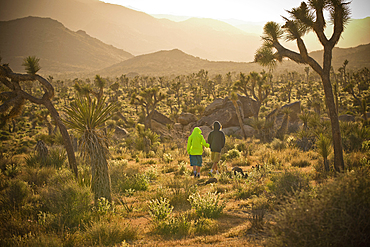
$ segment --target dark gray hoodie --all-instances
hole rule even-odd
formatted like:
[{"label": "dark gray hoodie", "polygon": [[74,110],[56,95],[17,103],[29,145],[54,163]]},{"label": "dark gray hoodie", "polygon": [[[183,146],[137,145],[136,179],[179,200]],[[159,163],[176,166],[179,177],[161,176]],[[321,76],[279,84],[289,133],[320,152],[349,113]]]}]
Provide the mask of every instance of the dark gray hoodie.
[{"label": "dark gray hoodie", "polygon": [[221,151],[225,144],[225,134],[220,130],[221,128],[221,124],[217,121],[214,122],[213,132],[212,130],[208,136],[208,142],[210,145],[211,151],[214,152],[221,152]]}]

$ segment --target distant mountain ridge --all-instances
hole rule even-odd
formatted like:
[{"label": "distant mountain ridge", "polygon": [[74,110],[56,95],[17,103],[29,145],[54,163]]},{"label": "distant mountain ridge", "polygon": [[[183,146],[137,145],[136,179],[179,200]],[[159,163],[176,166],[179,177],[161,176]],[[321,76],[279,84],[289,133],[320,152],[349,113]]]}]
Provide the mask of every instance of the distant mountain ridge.
[{"label": "distant mountain ridge", "polygon": [[97,38],[103,42],[137,55],[145,54],[163,50],[179,49],[189,54],[211,60],[218,61],[252,61],[255,50],[261,45],[260,37],[248,34],[226,23],[222,23],[222,31],[217,26],[221,25],[220,21],[208,19],[196,19],[184,21],[179,23],[165,19],[160,20],[142,12],[129,9],[122,6],[105,3],[95,0],[12,0],[2,2],[0,10],[0,20],[10,20],[30,16],[48,17],[57,20],[73,31],[83,30],[91,36]]},{"label": "distant mountain ridge", "polygon": [[[23,72],[24,68],[21,65],[25,57],[32,55],[39,57],[42,69],[39,74],[48,75],[61,75],[65,78],[93,76],[98,75],[113,77],[131,73],[143,75],[159,76],[172,75],[186,75],[197,72],[202,69],[208,70],[209,74],[225,74],[229,72],[238,72],[248,73],[252,71],[261,71],[265,69],[255,63],[218,61],[211,61],[191,55],[179,49],[164,50],[143,55],[135,56],[125,51],[106,44],[95,38],[91,37],[81,30],[75,32],[68,29],[59,22],[50,18],[28,17],[0,23],[0,32],[2,36],[0,40],[0,54],[3,63],[10,63],[11,68],[17,72]],[[366,67],[370,68],[370,44],[349,48],[334,48],[332,66],[337,70],[347,58],[349,62],[348,69],[356,69]],[[276,67],[275,72],[298,71],[303,72],[305,65],[298,65],[290,61],[286,61]],[[322,51],[316,51],[309,54],[320,63],[322,59]]]},{"label": "distant mountain ridge", "polygon": [[[118,5],[110,4],[95,0],[1,0],[0,19],[4,21],[30,16],[49,17],[60,22],[72,31],[83,30],[89,35],[134,55],[139,55],[151,53],[162,50],[180,49],[186,53],[195,56],[214,61],[224,61],[247,62],[253,61],[254,54],[261,44],[261,33],[253,33],[261,29],[256,25],[237,24],[231,20],[223,22],[211,19],[193,18],[178,22],[165,19],[158,19],[150,15]],[[363,20],[354,20],[349,23],[342,36],[339,46],[353,47],[362,44],[370,43],[370,17]],[[309,34],[305,39],[309,51],[322,49],[314,34]],[[286,46],[290,48],[297,46],[292,42]]]},{"label": "distant mountain ridge", "polygon": [[5,22],[0,22],[0,32],[2,36],[0,40],[0,54],[3,62],[8,63],[14,71],[25,71],[21,65],[25,57],[30,56],[37,56],[40,60],[40,64],[42,68],[42,73],[51,73],[55,74],[60,73],[82,72],[97,70],[117,63],[133,57],[130,53],[106,44],[95,38],[92,38],[83,31],[74,32],[66,28],[59,22],[49,18],[31,17],[28,17]]},{"label": "distant mountain ridge", "polygon": [[[260,72],[267,69],[256,63],[234,62],[219,62],[211,61],[192,56],[177,49],[172,50],[162,51],[134,57],[96,72],[103,76],[119,76],[123,74],[136,74],[153,76],[186,75],[196,73],[202,69],[208,71],[210,75],[220,74],[224,75],[229,72],[240,73],[240,72],[247,73],[254,71]],[[333,53],[332,65],[336,72],[342,66],[345,59],[349,61],[347,68],[349,70],[356,70],[365,67],[370,68],[370,44],[350,48],[334,48]],[[276,66],[274,73],[283,73],[287,71],[296,71],[300,73],[304,73],[304,68],[309,66],[304,64],[298,64],[292,61],[286,60]],[[322,59],[323,51],[317,51],[309,54],[322,65]]]}]

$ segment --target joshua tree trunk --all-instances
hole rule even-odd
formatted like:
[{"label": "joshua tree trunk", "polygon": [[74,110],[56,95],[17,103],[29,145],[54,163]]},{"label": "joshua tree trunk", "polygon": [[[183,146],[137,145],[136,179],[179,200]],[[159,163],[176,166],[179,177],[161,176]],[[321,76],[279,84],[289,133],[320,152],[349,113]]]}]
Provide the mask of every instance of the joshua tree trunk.
[{"label": "joshua tree trunk", "polygon": [[[331,85],[329,77],[330,73],[329,68],[325,72],[325,63],[323,72],[321,75],[325,95],[325,99],[327,108],[331,123],[334,151],[334,166],[337,171],[344,170],[344,165],[343,152],[342,141],[339,122],[338,116],[335,103]],[[330,64],[331,58],[331,49],[330,54],[326,56],[330,56],[330,60],[326,63]],[[325,55],[323,60],[325,61]]]},{"label": "joshua tree trunk", "polygon": [[59,115],[59,114],[52,103],[48,100],[44,102],[45,107],[47,108],[50,113],[50,114],[56,123],[59,129],[62,136],[64,142],[64,146],[66,150],[69,163],[70,167],[74,173],[77,179],[78,174],[77,165],[77,164],[76,160],[72,143],[69,135],[67,129],[63,123]]},{"label": "joshua tree trunk", "polygon": [[108,165],[106,160],[103,156],[103,158],[99,158],[93,159],[91,161],[92,176],[91,187],[93,194],[94,192],[95,204],[96,204],[98,200],[99,199],[103,197],[109,201],[110,202],[112,201],[111,194],[111,183],[108,169]]}]

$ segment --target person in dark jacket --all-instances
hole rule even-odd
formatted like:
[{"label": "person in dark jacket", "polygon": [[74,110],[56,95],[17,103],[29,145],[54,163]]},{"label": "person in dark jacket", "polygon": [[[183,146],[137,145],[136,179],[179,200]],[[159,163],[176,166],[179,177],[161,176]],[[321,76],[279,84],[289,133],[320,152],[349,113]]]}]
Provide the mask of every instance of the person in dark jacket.
[{"label": "person in dark jacket", "polygon": [[221,132],[222,127],[220,123],[216,120],[213,125],[213,131],[210,132],[208,136],[208,143],[210,144],[211,154],[211,160],[213,164],[213,165],[209,173],[212,174],[214,170],[217,174],[219,174],[217,165],[220,160],[221,155],[221,151],[225,144],[225,135],[222,130]]}]

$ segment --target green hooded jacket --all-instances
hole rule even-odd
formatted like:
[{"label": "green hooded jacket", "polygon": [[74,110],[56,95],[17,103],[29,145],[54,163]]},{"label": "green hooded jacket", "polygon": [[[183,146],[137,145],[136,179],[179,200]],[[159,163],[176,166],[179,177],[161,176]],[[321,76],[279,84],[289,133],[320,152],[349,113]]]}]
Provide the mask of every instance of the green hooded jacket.
[{"label": "green hooded jacket", "polygon": [[210,147],[209,146],[208,142],[207,144],[202,134],[202,132],[200,128],[199,127],[195,127],[191,135],[189,136],[187,146],[187,150],[188,154],[193,155],[202,155],[203,151],[203,146],[208,147]]}]

